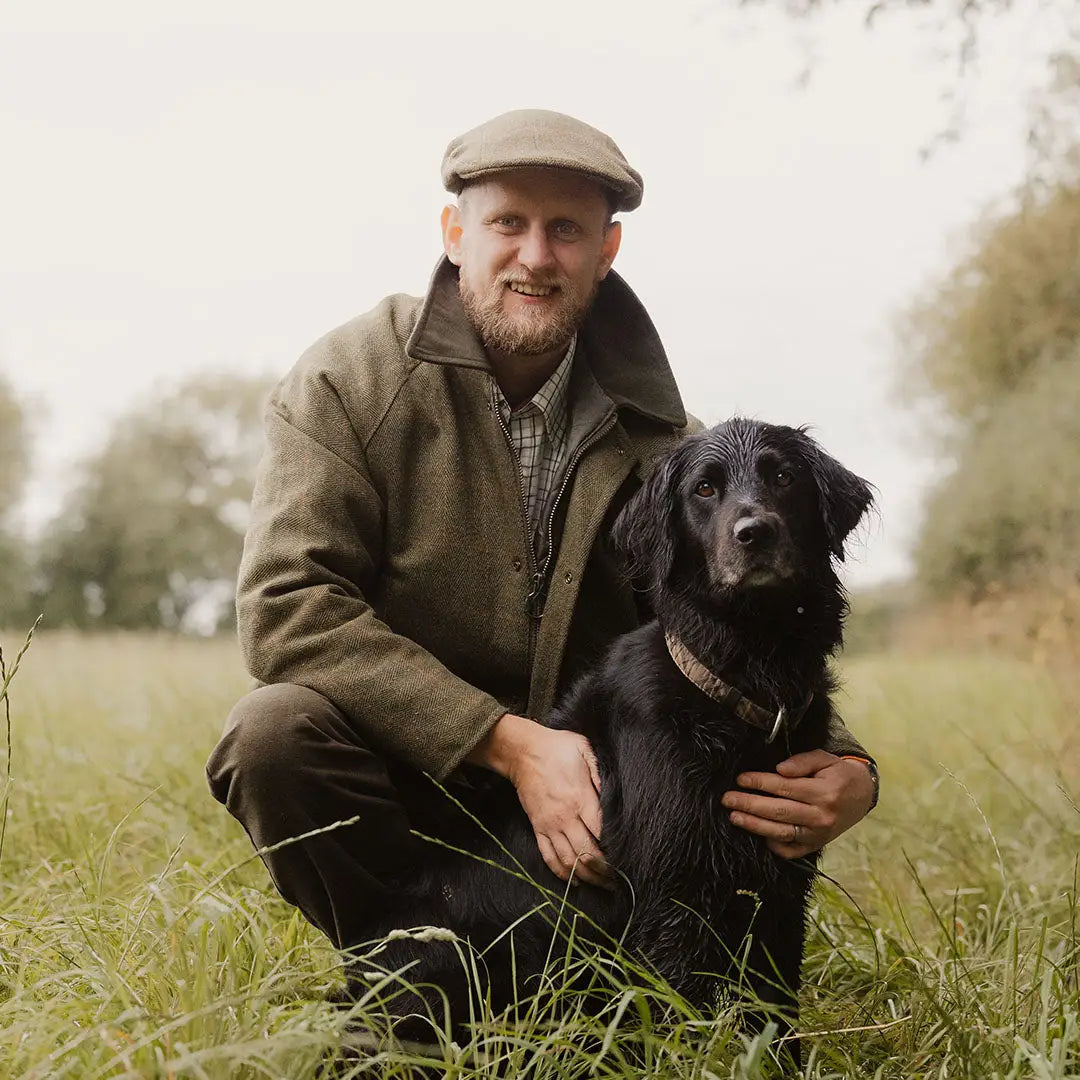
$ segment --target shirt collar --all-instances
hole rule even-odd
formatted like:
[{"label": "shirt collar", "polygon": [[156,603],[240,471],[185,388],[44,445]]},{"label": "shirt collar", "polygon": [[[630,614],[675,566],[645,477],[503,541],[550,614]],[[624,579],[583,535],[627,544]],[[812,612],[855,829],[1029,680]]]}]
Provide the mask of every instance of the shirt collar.
[{"label": "shirt collar", "polygon": [[[665,352],[652,322],[637,297],[617,273],[611,270],[600,284],[593,305],[580,329],[577,347],[603,392],[618,407],[627,407],[643,415],[680,427],[686,424],[686,415]],[[436,268],[405,348],[407,354],[417,360],[479,368],[490,371],[490,365],[478,337],[461,305],[457,268],[443,256]]]},{"label": "shirt collar", "polygon": [[576,350],[577,336],[575,332],[563,358],[554,372],[536,392],[530,400],[516,410],[512,411],[500,387],[497,391],[500,406],[507,418],[513,412],[520,413],[534,407],[542,413],[546,421],[550,422],[550,418],[565,412],[570,381],[569,376]]}]

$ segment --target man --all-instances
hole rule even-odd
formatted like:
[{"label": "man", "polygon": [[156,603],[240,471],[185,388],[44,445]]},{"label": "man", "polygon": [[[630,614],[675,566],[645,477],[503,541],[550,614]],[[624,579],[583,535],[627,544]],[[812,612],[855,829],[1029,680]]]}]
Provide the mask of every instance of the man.
[{"label": "man", "polygon": [[[642,305],[612,269],[623,231],[611,215],[640,205],[642,180],[608,136],[566,115],[531,110],[504,114],[452,141],[443,162],[443,182],[459,199],[442,213],[443,257],[422,300],[396,295],[317,342],[279,386],[267,412],[267,447],[257,481],[238,588],[238,630],[249,669],[264,685],[238,703],[206,768],[212,791],[244,825],[263,857],[279,891],[343,949],[362,941],[373,913],[394,901],[389,883],[425,855],[409,828],[438,829],[438,814],[422,772],[452,787],[491,769],[513,782],[545,861],[558,876],[607,885],[594,758],[585,738],[540,723],[568,682],[643,616],[607,540],[611,523],[658,457],[676,444],[690,426],[662,346]],[[740,783],[767,794],[728,793],[734,821],[763,836],[783,858],[814,851],[864,816],[875,792],[863,750],[840,724],[829,749],[789,760],[775,775],[742,777]]]}]

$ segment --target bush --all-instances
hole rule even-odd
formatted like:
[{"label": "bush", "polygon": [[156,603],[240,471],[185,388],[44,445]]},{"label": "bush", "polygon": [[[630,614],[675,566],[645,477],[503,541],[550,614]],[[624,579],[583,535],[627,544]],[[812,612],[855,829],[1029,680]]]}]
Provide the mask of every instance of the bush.
[{"label": "bush", "polygon": [[978,595],[995,583],[1012,587],[1061,578],[1076,580],[1080,559],[1080,348],[1074,348],[1067,360],[1046,360],[1028,372],[1018,388],[982,423],[973,427],[960,445],[955,467],[929,498],[915,556],[919,579],[934,591],[947,591],[959,585]]}]

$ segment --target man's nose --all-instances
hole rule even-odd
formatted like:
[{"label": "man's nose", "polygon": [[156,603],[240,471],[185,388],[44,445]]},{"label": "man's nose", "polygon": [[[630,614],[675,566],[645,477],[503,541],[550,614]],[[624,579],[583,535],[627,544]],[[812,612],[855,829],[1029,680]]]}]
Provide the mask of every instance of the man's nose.
[{"label": "man's nose", "polygon": [[538,225],[529,229],[522,238],[518,253],[519,260],[524,266],[533,271],[547,269],[554,265],[554,253],[550,238],[547,232],[543,227]]}]

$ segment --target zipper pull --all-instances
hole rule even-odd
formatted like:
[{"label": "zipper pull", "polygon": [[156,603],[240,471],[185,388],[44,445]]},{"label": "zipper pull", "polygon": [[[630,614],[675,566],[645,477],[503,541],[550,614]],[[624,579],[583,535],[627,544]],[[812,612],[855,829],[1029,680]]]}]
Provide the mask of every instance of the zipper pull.
[{"label": "zipper pull", "polygon": [[543,613],[543,576],[542,572],[535,572],[532,577],[530,590],[526,598],[525,606],[526,612],[530,617],[540,619]]}]

